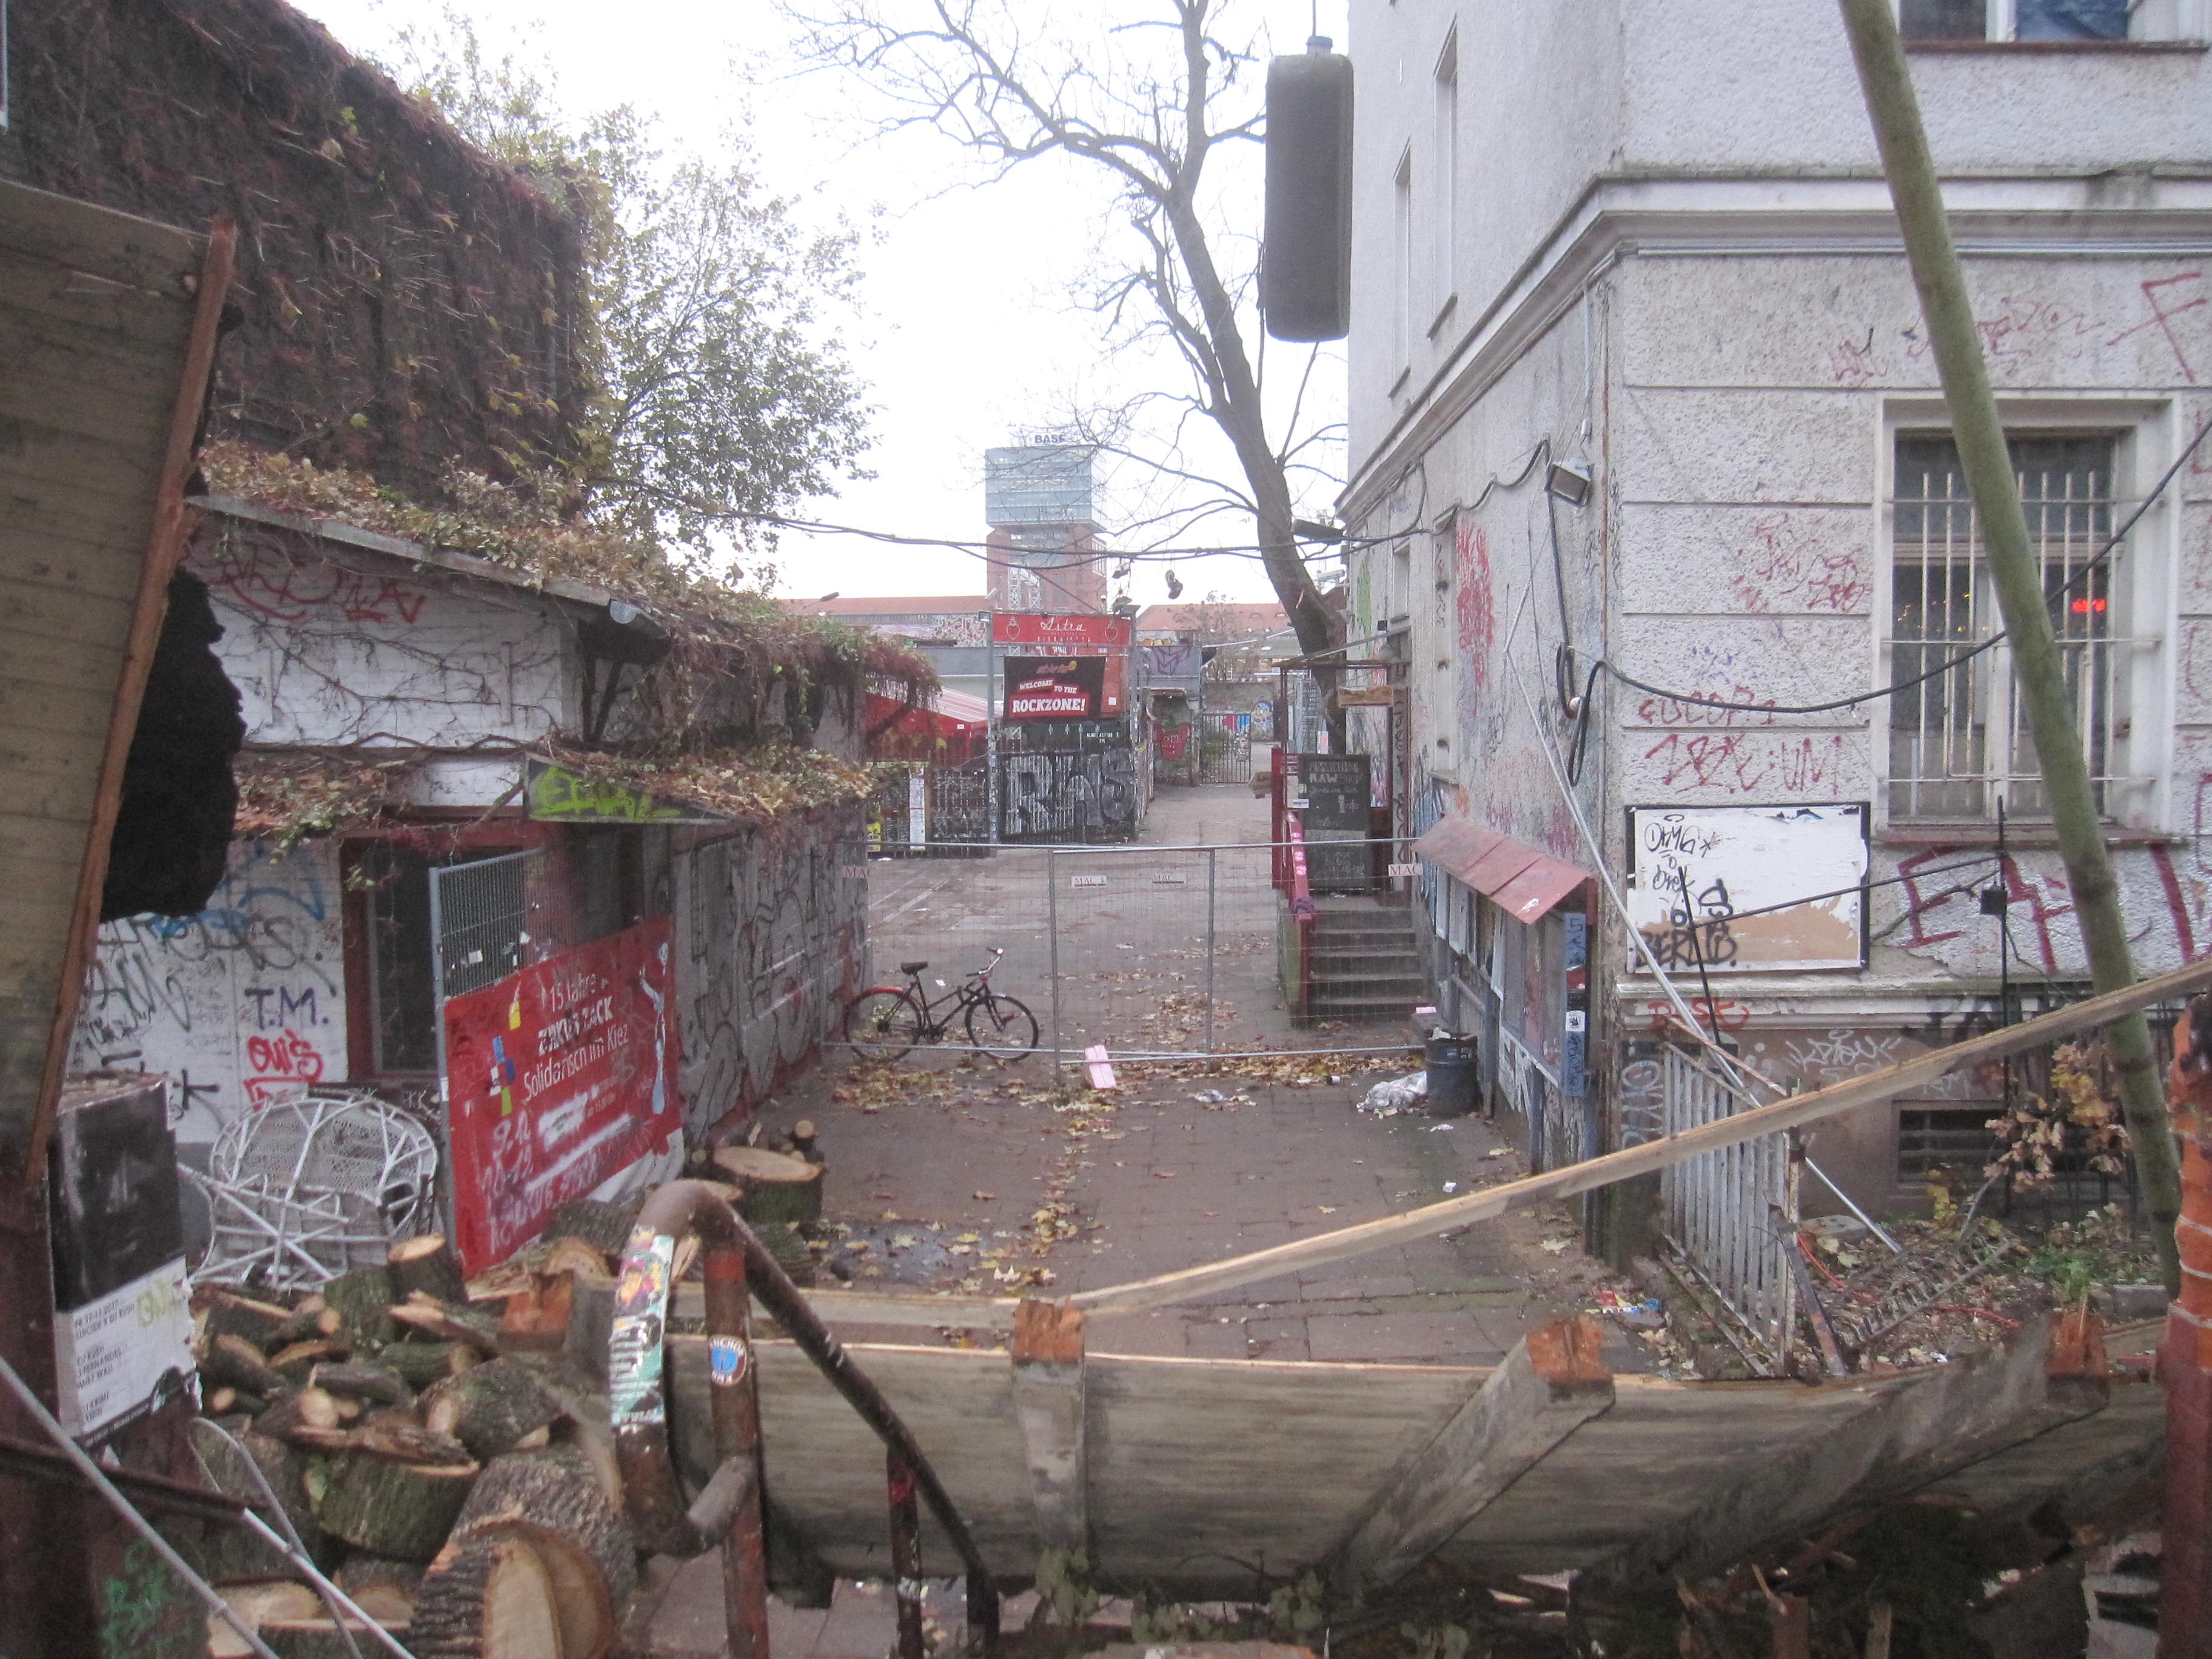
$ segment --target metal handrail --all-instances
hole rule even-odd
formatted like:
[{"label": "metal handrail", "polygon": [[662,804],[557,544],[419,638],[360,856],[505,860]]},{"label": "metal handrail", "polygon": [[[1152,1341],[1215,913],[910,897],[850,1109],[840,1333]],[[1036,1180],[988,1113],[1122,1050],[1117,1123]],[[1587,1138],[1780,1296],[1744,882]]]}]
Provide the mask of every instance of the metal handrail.
[{"label": "metal handrail", "polygon": [[[731,1651],[736,1659],[767,1659],[764,1547],[761,1519],[757,1392],[747,1325],[750,1299],[756,1298],[885,1446],[894,1488],[903,1468],[967,1567],[968,1619],[986,1654],[995,1650],[999,1632],[999,1594],[979,1547],[913,1435],[874,1383],[858,1367],[750,1229],[711,1185],[680,1180],[659,1188],[641,1211],[623,1258],[610,1349],[611,1392],[627,1512],[647,1547],[664,1553],[696,1556],[726,1537],[724,1562]],[[701,1235],[718,1472],[695,1504],[683,1506],[670,1452],[662,1361],[675,1240],[692,1229]]]}]

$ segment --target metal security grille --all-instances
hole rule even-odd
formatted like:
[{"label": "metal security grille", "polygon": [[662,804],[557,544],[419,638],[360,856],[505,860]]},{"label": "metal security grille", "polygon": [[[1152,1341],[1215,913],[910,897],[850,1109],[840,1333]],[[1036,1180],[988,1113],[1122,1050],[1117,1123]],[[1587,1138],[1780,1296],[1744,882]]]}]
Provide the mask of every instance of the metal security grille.
[{"label": "metal security grille", "polygon": [[[1790,1264],[1797,1217],[1788,1134],[1778,1133],[1673,1165],[1662,1175],[1662,1202],[1668,1241],[1739,1319],[1742,1332],[1776,1370],[1784,1366],[1791,1344],[1796,1312]],[[1670,1135],[1732,1115],[1740,1107],[1739,1100],[1705,1060],[1669,1045],[1662,1055],[1666,1126]]]},{"label": "metal security grille", "polygon": [[1248,712],[1202,710],[1196,715],[1195,782],[1201,784],[1249,783],[1252,775],[1250,731],[1251,716]]},{"label": "metal security grille", "polygon": [[[2012,815],[2034,817],[2048,811],[2007,647],[2000,645],[1917,685],[1904,685],[2003,626],[1988,576],[1971,495],[1950,439],[1899,438],[1893,516],[1893,621],[1889,641],[1892,681],[1889,784],[1891,816],[1901,819],[1963,820],[1993,817],[2001,805]],[[2015,440],[2012,445],[2024,507],[2051,613],[2069,693],[2100,810],[2112,816],[2124,810],[2126,787],[2142,781],[2129,767],[2130,682],[2136,650],[2148,643],[2130,634],[2129,550],[2123,545],[2073,587],[2060,591],[2094,556],[2112,531],[2115,439],[2107,435]]]},{"label": "metal security grille", "polygon": [[430,898],[436,1002],[441,1010],[445,1000],[489,985],[520,969],[528,940],[529,888],[534,866],[542,855],[533,850],[431,869]]}]

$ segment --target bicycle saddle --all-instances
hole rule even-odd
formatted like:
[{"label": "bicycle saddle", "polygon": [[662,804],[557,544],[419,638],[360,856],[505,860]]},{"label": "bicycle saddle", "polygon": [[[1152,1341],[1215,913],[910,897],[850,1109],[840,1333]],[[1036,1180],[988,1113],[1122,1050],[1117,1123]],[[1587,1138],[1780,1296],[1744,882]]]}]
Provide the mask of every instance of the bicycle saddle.
[{"label": "bicycle saddle", "polygon": [[929,964],[927,960],[905,962],[899,964],[899,970],[902,974],[913,975],[919,974],[927,969]]}]

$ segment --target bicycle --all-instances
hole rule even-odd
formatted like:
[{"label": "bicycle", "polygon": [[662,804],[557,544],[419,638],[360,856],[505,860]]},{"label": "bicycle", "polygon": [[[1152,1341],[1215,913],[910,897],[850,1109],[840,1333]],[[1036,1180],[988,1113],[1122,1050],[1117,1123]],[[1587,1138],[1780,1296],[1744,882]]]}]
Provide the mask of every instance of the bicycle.
[{"label": "bicycle", "polygon": [[[937,1042],[950,1034],[955,1018],[964,1012],[964,1027],[969,1045],[994,1059],[1017,1061],[1036,1048],[1040,1030],[1033,1012],[1018,999],[993,990],[989,976],[1005,954],[1004,948],[993,948],[990,962],[933,1002],[926,995],[920,975],[930,966],[927,960],[901,963],[898,970],[908,977],[905,988],[875,987],[861,993],[847,1004],[842,1035],[856,1051],[869,1058],[896,1060],[919,1044]],[[936,1009],[951,1006],[942,1020],[935,1018]]]}]

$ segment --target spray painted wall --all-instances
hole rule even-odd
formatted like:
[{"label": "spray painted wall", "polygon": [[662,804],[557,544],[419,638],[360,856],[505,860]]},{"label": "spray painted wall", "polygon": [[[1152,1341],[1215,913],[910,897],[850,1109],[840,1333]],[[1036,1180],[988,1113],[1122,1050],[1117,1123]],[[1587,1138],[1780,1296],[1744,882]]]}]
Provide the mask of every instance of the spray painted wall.
[{"label": "spray painted wall", "polygon": [[335,844],[307,841],[280,853],[269,842],[241,842],[232,846],[228,874],[206,911],[183,920],[142,915],[103,925],[73,1040],[71,1069],[129,1067],[170,1074],[172,1120],[180,1145],[209,1143],[224,1121],[274,1088],[346,1077],[346,1012],[339,876]]},{"label": "spray painted wall", "polygon": [[673,861],[685,1129],[695,1141],[717,1121],[760,1100],[781,1076],[805,1060],[831,1030],[847,999],[866,983],[866,845],[860,807],[822,810],[770,830],[750,830],[678,851]]}]

